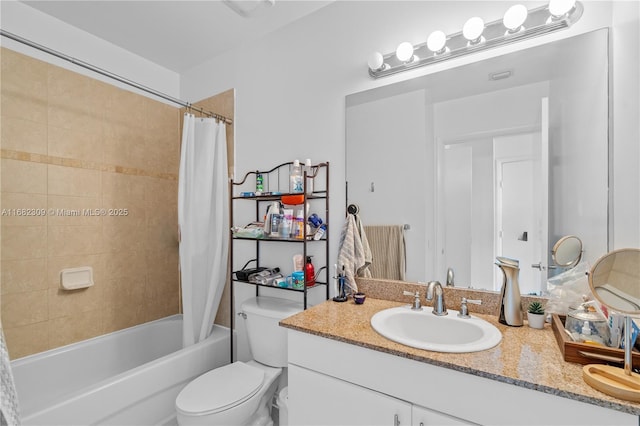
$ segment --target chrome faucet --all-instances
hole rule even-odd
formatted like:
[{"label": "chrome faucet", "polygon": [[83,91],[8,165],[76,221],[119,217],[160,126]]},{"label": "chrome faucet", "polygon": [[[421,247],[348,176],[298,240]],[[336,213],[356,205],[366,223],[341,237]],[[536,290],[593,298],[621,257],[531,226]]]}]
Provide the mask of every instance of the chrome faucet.
[{"label": "chrome faucet", "polygon": [[411,309],[414,310],[422,310],[422,307],[420,299],[420,295],[418,291],[415,292],[415,294],[411,292],[407,291],[403,291],[403,294],[407,296],[411,296],[415,298],[414,299]]},{"label": "chrome faucet", "polygon": [[[445,303],[444,298],[444,294],[442,286],[440,282],[436,281],[432,281],[428,283],[426,295],[426,301],[433,301],[433,314],[439,316],[443,316],[448,314]],[[434,289],[435,291],[435,300],[434,297]]]}]

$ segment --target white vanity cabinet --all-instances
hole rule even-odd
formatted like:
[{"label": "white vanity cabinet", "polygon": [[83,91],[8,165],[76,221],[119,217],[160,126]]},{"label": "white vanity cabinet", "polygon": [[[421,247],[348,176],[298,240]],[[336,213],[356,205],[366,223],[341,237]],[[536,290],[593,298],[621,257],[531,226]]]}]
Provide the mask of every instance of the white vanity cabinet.
[{"label": "white vanity cabinet", "polygon": [[290,364],[289,369],[289,389],[305,389],[305,392],[297,392],[289,394],[289,407],[296,407],[289,413],[289,424],[299,426],[305,425],[394,426],[419,426],[440,425],[445,426],[468,425],[472,424],[456,418],[424,408],[390,396],[346,381]]},{"label": "white vanity cabinet", "polygon": [[411,425],[412,408],[411,404],[389,396],[336,378],[299,367],[294,365],[289,365],[289,389],[305,389],[301,392],[289,393],[288,406],[294,409],[289,411],[289,423],[296,426],[311,425],[350,425],[372,426],[376,425],[387,426],[407,426]]},{"label": "white vanity cabinet", "polygon": [[416,405],[412,405],[412,426],[429,426],[433,425],[444,426],[451,426],[474,425],[473,423],[429,409]]},{"label": "white vanity cabinet", "polygon": [[639,425],[638,416],[589,403],[555,395],[444,367],[290,329],[288,333],[289,385],[289,425],[334,425],[338,426],[365,425],[421,425],[439,424],[546,425]]}]

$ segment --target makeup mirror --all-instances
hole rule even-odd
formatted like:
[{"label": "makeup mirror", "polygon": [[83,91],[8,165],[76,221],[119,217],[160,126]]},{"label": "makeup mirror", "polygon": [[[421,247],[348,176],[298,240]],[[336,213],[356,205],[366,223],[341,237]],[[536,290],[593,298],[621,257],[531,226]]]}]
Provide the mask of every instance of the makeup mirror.
[{"label": "makeup mirror", "polygon": [[[596,299],[613,311],[629,314],[640,314],[640,249],[628,248],[613,251],[598,259],[589,273],[589,285]],[[625,349],[624,364],[624,369],[608,365],[592,364],[583,366],[583,379],[591,386],[607,394],[621,399],[640,402],[640,375],[632,371],[632,346],[631,339],[632,319],[628,314],[625,319],[624,342]]]},{"label": "makeup mirror", "polygon": [[555,265],[565,268],[571,268],[577,265],[581,261],[583,249],[582,242],[577,236],[569,235],[571,236],[564,236],[555,243],[552,249],[551,255]]}]

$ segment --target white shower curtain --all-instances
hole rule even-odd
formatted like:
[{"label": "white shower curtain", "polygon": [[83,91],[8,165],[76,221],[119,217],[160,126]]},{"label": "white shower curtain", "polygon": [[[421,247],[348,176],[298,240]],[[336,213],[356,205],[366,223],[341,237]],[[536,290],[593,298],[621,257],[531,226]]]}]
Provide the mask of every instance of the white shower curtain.
[{"label": "white shower curtain", "polygon": [[179,176],[178,207],[178,219],[181,238],[179,251],[180,255],[183,313],[183,346],[194,344],[206,338],[210,333],[220,301],[226,278],[229,230],[228,207],[228,173],[225,123],[211,118],[198,118],[186,113],[184,119]]}]

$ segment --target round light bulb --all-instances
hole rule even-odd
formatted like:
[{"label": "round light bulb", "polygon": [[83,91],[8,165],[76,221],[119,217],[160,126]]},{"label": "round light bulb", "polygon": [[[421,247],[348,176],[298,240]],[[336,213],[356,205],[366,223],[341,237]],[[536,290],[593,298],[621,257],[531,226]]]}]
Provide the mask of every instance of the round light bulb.
[{"label": "round light bulb", "polygon": [[519,5],[514,5],[509,8],[504,15],[503,22],[504,26],[509,30],[513,32],[520,29],[524,23],[527,18],[528,14],[527,8],[523,5],[517,4]]},{"label": "round light bulb", "polygon": [[444,32],[438,30],[431,33],[427,40],[427,45],[428,49],[435,53],[440,52],[445,48],[446,42],[446,36]]},{"label": "round light bulb", "polygon": [[484,22],[481,18],[477,17],[472,17],[464,24],[463,29],[463,36],[468,40],[473,42],[477,40],[481,37],[484,30]]},{"label": "round light bulb", "polygon": [[549,5],[549,11],[552,16],[556,18],[560,18],[572,10],[575,6],[576,0],[550,0]]},{"label": "round light bulb", "polygon": [[384,60],[383,55],[379,52],[373,52],[369,57],[368,61],[368,65],[371,70],[373,71],[377,71],[383,68],[384,66]]},{"label": "round light bulb", "polygon": [[403,42],[397,47],[396,52],[396,57],[402,62],[406,62],[413,58],[414,48],[412,44],[408,42]]}]

